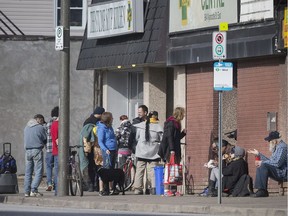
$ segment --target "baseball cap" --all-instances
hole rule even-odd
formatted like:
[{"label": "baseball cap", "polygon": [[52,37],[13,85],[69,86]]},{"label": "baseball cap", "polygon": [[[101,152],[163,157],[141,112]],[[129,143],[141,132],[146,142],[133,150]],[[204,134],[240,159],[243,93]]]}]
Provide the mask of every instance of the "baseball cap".
[{"label": "baseball cap", "polygon": [[268,137],[265,137],[264,140],[270,142],[271,140],[278,139],[281,137],[278,131],[273,131],[269,133]]},{"label": "baseball cap", "polygon": [[98,115],[96,114],[101,115],[105,112],[105,109],[102,107],[96,107],[93,113],[94,115]]}]

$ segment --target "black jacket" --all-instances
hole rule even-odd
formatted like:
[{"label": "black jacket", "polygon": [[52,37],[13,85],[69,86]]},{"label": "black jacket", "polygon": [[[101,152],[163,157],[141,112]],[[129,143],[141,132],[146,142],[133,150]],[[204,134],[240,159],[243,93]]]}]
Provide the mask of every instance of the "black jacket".
[{"label": "black jacket", "polygon": [[180,131],[180,127],[179,129],[175,126],[173,121],[166,121],[164,124],[164,131],[162,141],[161,141],[158,153],[161,158],[166,162],[169,162],[170,158],[170,152],[173,151],[175,152],[175,163],[180,163],[181,159],[181,145],[180,141],[186,134]]},{"label": "black jacket", "polygon": [[225,167],[224,166],[222,170],[223,178],[222,177],[223,184],[223,188],[224,190],[227,189],[231,192],[234,188],[236,184],[242,175],[247,174],[248,176],[248,165],[246,161],[242,158],[239,159],[231,162]]}]

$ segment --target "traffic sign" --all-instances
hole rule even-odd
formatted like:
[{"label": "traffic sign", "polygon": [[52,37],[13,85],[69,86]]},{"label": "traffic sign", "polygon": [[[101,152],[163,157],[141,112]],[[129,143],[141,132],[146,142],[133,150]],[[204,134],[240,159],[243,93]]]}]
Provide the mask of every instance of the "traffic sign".
[{"label": "traffic sign", "polygon": [[214,90],[219,91],[229,91],[233,89],[233,63],[229,62],[215,62],[214,65]]},{"label": "traffic sign", "polygon": [[227,56],[226,51],[226,32],[213,32],[212,42],[213,46],[212,47],[213,59],[218,60],[222,59],[226,59]]},{"label": "traffic sign", "polygon": [[64,31],[63,26],[57,26],[55,30],[55,50],[63,50],[64,48]]}]

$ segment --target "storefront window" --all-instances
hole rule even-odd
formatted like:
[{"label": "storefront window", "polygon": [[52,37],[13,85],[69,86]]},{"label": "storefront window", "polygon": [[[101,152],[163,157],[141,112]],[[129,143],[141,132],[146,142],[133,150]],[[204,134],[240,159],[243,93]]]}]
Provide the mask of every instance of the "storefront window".
[{"label": "storefront window", "polygon": [[143,73],[135,72],[131,72],[130,75],[130,88],[131,88],[129,92],[130,92],[130,99],[138,100],[139,99],[143,99]]},{"label": "storefront window", "polygon": [[[70,3],[70,25],[72,29],[77,29],[77,28],[81,29],[85,27],[86,23],[86,17],[87,3],[86,5],[87,0],[71,0]],[[61,25],[61,0],[55,0],[57,1],[56,8],[56,24],[57,26]]]}]

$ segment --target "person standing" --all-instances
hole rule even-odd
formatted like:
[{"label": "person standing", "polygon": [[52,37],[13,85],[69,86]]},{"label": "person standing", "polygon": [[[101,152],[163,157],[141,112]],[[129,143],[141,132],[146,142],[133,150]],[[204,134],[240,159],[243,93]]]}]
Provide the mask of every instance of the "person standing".
[{"label": "person standing", "polygon": [[54,157],[52,154],[52,143],[51,130],[51,126],[54,121],[58,118],[59,114],[59,107],[57,106],[51,110],[51,118],[46,125],[47,140],[46,149],[46,155],[45,159],[46,165],[46,180],[47,186],[46,191],[50,191],[53,189],[52,178],[53,169],[54,163]]},{"label": "person standing", "polygon": [[138,117],[137,117],[132,120],[132,125],[130,134],[129,139],[129,147],[130,145],[132,149],[132,153],[135,153],[135,151],[137,143],[135,139],[136,135],[136,127],[135,129],[134,125],[142,122],[146,120],[148,113],[148,107],[145,105],[140,105],[138,108]]},{"label": "person standing", "polygon": [[256,171],[256,176],[254,188],[259,189],[256,193],[251,196],[254,197],[268,197],[269,195],[267,188],[268,180],[269,177],[276,181],[287,181],[287,145],[284,141],[280,139],[281,137],[278,131],[273,131],[269,133],[268,137],[264,138],[264,140],[269,142],[269,149],[272,153],[271,157],[269,158],[264,155],[255,149],[251,149],[246,152],[254,155],[259,158],[259,160],[255,160],[255,164],[257,168]]},{"label": "person standing", "polygon": [[[117,156],[117,144],[115,134],[112,126],[113,118],[112,113],[110,112],[104,112],[101,117],[101,121],[97,123],[97,131],[98,143],[100,147],[102,155],[103,161],[103,168],[108,169],[114,169]],[[103,191],[99,191],[99,195],[104,196],[102,195],[109,195],[109,188],[104,188],[104,190]],[[112,189],[112,182],[110,182],[110,186]]]},{"label": "person standing", "polygon": [[58,128],[59,122],[59,117],[52,122],[51,128],[52,146],[52,154],[54,158],[54,182],[55,192],[55,196],[57,195],[58,187],[58,172],[59,168],[58,161],[58,136],[59,132]]},{"label": "person standing", "polygon": [[[44,116],[40,114],[36,114],[33,119],[29,120],[24,130],[24,137],[25,159],[25,170],[24,189],[25,197],[33,196],[36,197],[44,195],[38,192],[38,188],[42,179],[43,173],[43,152],[42,150],[47,141],[47,136],[45,127],[42,125],[45,123]],[[32,180],[33,171],[35,175],[33,181]]]},{"label": "person standing", "polygon": [[147,188],[150,194],[155,195],[156,193],[155,186],[155,182],[154,167],[158,165],[161,160],[160,156],[157,154],[159,149],[159,145],[162,138],[163,132],[163,128],[159,125],[158,112],[153,110],[149,115],[146,121],[134,125],[136,129],[136,139],[137,143],[135,155],[137,159],[136,168],[135,181],[133,186],[134,190],[134,194],[141,195],[143,194],[144,184],[144,177],[145,169],[147,172]]},{"label": "person standing", "polygon": [[[88,187],[88,192],[94,192],[94,186],[96,191],[99,191],[99,185],[98,176],[96,172],[96,168],[94,151],[92,149],[91,152],[87,154],[88,162],[88,173],[90,180],[89,189]],[[106,110],[102,107],[98,106],[99,107],[96,107],[92,114],[87,118],[83,124],[83,127],[87,126],[89,124],[93,124],[95,127],[97,123],[97,122],[101,120],[101,116],[105,111]],[[92,148],[94,148],[93,146]]]},{"label": "person standing", "polygon": [[[180,140],[186,135],[186,131],[184,128],[181,132],[181,122],[184,118],[185,114],[185,109],[182,107],[176,107],[173,113],[173,115],[168,118],[164,124],[164,132],[162,141],[161,141],[158,154],[162,158],[165,163],[169,163],[170,159],[170,157],[174,157],[176,165],[177,164],[179,164],[181,160],[181,145]],[[176,192],[172,192],[166,185],[165,190],[165,194],[163,195],[169,196],[180,195],[180,194],[177,190],[177,186],[176,188]]]},{"label": "person standing", "polygon": [[117,140],[118,152],[118,158],[117,162],[118,164],[118,168],[122,168],[122,167],[125,163],[129,155],[130,157],[132,153],[132,148],[129,144],[129,138],[131,130],[132,125],[130,121],[128,119],[127,115],[121,115],[120,118],[121,123],[119,127],[116,129],[115,134]]}]

